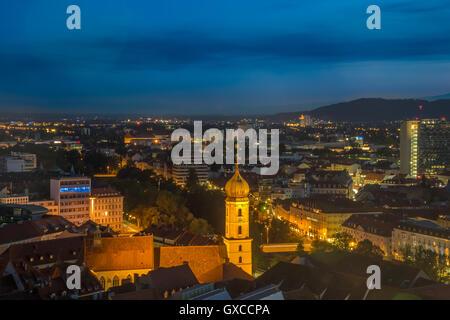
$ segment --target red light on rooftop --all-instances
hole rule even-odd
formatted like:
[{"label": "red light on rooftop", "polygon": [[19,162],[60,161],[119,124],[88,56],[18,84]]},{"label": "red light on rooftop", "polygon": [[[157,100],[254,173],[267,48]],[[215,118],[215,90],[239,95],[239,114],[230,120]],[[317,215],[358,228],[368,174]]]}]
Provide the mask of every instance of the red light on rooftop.
[{"label": "red light on rooftop", "polygon": [[442,121],[446,121],[446,117],[442,117],[441,119]]},{"label": "red light on rooftop", "polygon": [[423,108],[423,106],[421,105],[419,105],[419,110],[422,110]]}]

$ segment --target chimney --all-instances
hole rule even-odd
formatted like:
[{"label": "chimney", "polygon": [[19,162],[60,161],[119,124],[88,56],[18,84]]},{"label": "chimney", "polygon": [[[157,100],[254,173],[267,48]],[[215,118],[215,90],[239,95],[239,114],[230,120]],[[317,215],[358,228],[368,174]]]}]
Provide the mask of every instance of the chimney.
[{"label": "chimney", "polygon": [[101,235],[101,231],[100,230],[99,225],[96,226],[96,231],[94,231],[94,242],[93,240],[94,247],[100,247],[102,243]]}]

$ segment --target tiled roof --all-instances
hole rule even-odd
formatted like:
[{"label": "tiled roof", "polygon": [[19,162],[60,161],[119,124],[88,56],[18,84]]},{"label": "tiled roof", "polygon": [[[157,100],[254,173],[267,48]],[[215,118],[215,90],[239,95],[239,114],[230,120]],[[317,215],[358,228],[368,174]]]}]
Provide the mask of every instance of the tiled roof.
[{"label": "tiled roof", "polygon": [[214,245],[218,242],[209,237],[201,235],[197,235],[181,229],[179,229],[171,225],[152,225],[147,228],[136,235],[138,236],[144,234],[148,235],[152,234],[156,237],[173,242],[173,245],[182,246],[186,246],[190,245],[194,246],[205,245]]},{"label": "tiled roof", "polygon": [[174,288],[177,292],[181,288],[185,288],[190,287],[199,283],[193,272],[187,263],[182,265],[165,268],[163,267],[149,272],[146,277],[150,278],[151,287],[159,290],[163,292],[167,290],[170,293]]},{"label": "tiled roof", "polygon": [[17,244],[13,245],[2,255],[8,255],[8,259],[13,262],[18,261],[26,261],[29,265],[34,266],[44,265],[57,262],[55,261],[70,261],[75,260],[81,263],[83,260],[83,245],[84,237],[81,236],[59,239]]},{"label": "tiled roof", "polygon": [[20,223],[10,224],[0,228],[0,244],[16,242],[41,236],[49,234],[61,232],[65,230],[75,231],[75,226],[70,222],[59,216],[49,215],[39,219],[35,220],[27,221]]},{"label": "tiled roof", "polygon": [[95,243],[93,239],[86,239],[86,265],[96,271],[119,270],[142,269],[149,269],[154,267],[153,252],[153,236],[142,236],[140,237],[125,237],[103,238],[102,237],[100,246],[95,246]]},{"label": "tiled roof", "polygon": [[162,247],[155,247],[155,268],[162,267],[168,267],[177,266],[187,262],[200,283],[221,281],[223,278],[223,274],[222,265],[225,261],[223,251],[219,245],[215,245],[213,246],[184,246]]},{"label": "tiled roof", "polygon": [[392,237],[392,231],[396,224],[395,221],[386,221],[380,218],[373,215],[358,215],[357,214],[350,216],[341,226],[354,229],[361,227],[365,232],[385,237]]}]

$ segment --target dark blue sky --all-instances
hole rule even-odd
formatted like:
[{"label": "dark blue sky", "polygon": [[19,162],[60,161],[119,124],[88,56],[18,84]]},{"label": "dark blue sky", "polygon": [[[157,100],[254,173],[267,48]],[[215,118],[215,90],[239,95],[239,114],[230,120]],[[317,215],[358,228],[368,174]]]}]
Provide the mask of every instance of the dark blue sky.
[{"label": "dark blue sky", "polygon": [[[411,1],[407,0],[322,0],[318,1],[284,0],[153,0],[139,1],[107,0],[27,0],[27,1],[0,1],[0,111],[81,112],[197,113],[248,114],[293,111],[361,97],[420,97],[450,93],[450,0]],[[71,4],[80,5],[82,15],[82,30],[73,31],[66,29],[66,7]],[[380,5],[382,15],[382,30],[366,29],[366,8],[372,4]]]}]

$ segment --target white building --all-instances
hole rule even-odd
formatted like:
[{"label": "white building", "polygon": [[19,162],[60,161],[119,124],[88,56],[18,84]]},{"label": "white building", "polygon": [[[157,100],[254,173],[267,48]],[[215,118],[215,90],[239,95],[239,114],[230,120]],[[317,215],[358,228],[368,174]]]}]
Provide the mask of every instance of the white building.
[{"label": "white building", "polygon": [[11,156],[16,158],[21,159],[24,161],[24,166],[23,170],[26,171],[31,171],[36,169],[37,167],[37,159],[36,154],[27,153],[15,152],[11,152]]},{"label": "white building", "polygon": [[22,159],[17,158],[13,157],[0,157],[0,173],[25,172],[24,171],[25,165],[25,161]]},{"label": "white building", "polygon": [[209,173],[209,169],[208,165],[204,164],[184,164],[182,165],[173,165],[172,170],[172,177],[176,183],[176,184],[181,185],[185,185],[189,176],[190,170],[194,170],[198,179],[199,183],[205,183],[208,181]]}]

